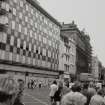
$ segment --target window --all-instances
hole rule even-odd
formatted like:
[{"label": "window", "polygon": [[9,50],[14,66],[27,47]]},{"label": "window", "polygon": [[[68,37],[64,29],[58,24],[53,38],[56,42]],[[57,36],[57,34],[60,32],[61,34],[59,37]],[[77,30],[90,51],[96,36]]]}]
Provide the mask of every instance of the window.
[{"label": "window", "polygon": [[53,42],[53,48],[55,48],[55,42]]},{"label": "window", "polygon": [[20,39],[17,39],[17,47],[21,48],[20,47]]},{"label": "window", "polygon": [[27,28],[24,28],[24,34],[27,35]]},{"label": "window", "polygon": [[39,46],[38,48],[38,54],[42,53],[41,52],[41,48]]},{"label": "window", "polygon": [[36,12],[36,18],[38,18],[38,12]]},{"label": "window", "polygon": [[14,0],[15,3],[17,3],[17,0]]},{"label": "window", "polygon": [[29,17],[25,16],[25,22],[28,22],[28,18]]},{"label": "window", "polygon": [[26,49],[26,42],[24,41],[23,45],[23,49]]},{"label": "window", "polygon": [[40,34],[39,36],[39,41],[41,42],[42,41],[41,36]]},{"label": "window", "polygon": [[12,21],[12,29],[15,29],[15,23],[16,22]]},{"label": "window", "polygon": [[64,70],[67,71],[67,64],[64,64]]},{"label": "window", "polygon": [[23,7],[23,1],[20,1],[20,7]]},{"label": "window", "polygon": [[[3,43],[6,43],[7,35],[6,33],[2,33],[3,34],[2,41]],[[13,38],[15,38],[13,37]],[[15,40],[13,39],[13,40]],[[12,44],[14,44],[12,43]],[[1,36],[1,35],[0,35]]]},{"label": "window", "polygon": [[34,32],[35,39],[37,40],[37,34],[38,33]]},{"label": "window", "polygon": [[33,14],[33,9],[31,9],[31,14]]},{"label": "window", "polygon": [[22,19],[22,13],[20,11],[19,16],[19,18]]},{"label": "window", "polygon": [[17,9],[13,8],[13,15],[17,16],[16,15],[16,10]]},{"label": "window", "polygon": [[38,26],[37,22],[35,22],[35,28],[39,27]]},{"label": "window", "polygon": [[50,47],[51,45],[51,40],[48,40],[48,43]]},{"label": "window", "polygon": [[64,67],[65,71],[69,72],[69,65],[65,64],[64,63]]},{"label": "window", "polygon": [[48,51],[48,57],[51,57],[51,53],[52,52]]},{"label": "window", "polygon": [[30,37],[32,37],[32,30],[30,30]]},{"label": "window", "polygon": [[42,53],[45,57],[46,55],[46,49],[43,48]]},{"label": "window", "polygon": [[44,37],[43,38],[43,43],[46,44],[47,43],[47,39]]},{"label": "window", "polygon": [[21,32],[21,28],[22,28],[20,24],[19,25],[19,32]]},{"label": "window", "polygon": [[14,45],[14,37],[12,35],[11,38],[10,45]]},{"label": "window", "polygon": [[28,11],[28,5],[26,5],[26,11]]},{"label": "window", "polygon": [[29,45],[29,51],[31,51],[32,46],[30,42]]},{"label": "window", "polygon": [[36,52],[36,46],[34,44],[34,52]]},{"label": "window", "polygon": [[30,19],[30,24],[33,25],[33,19]]}]

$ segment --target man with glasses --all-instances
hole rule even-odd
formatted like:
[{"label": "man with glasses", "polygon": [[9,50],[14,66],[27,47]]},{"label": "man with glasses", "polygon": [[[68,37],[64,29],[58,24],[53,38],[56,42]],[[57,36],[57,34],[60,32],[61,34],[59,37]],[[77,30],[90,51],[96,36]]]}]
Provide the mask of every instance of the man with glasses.
[{"label": "man with glasses", "polygon": [[0,105],[13,105],[17,96],[19,89],[18,91],[18,87],[14,79],[11,77],[5,74],[6,75],[1,75],[0,78]]}]

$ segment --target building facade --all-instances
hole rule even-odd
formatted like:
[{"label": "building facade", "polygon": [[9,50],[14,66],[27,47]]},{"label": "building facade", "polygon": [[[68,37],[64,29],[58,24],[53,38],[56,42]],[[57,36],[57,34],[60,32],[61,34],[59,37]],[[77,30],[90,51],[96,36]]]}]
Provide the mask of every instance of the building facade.
[{"label": "building facade", "polygon": [[67,34],[61,30],[61,37],[60,52],[59,67],[60,69],[64,71],[64,78],[69,78],[70,80],[71,76],[71,75],[75,75],[76,71],[76,47],[75,40],[72,38],[67,35],[69,34]]},{"label": "building facade", "polygon": [[0,1],[0,49],[0,71],[3,72],[11,72],[15,74],[22,73],[20,74],[27,75],[36,76],[46,78],[58,78],[59,73],[58,69],[59,61],[58,55],[59,57],[59,47],[60,41],[59,43],[60,37],[60,24],[50,15],[37,3],[33,0],[4,0]]},{"label": "building facade", "polygon": [[72,23],[68,24],[63,24],[62,32],[66,34],[68,34],[68,36],[75,40],[76,48],[76,73],[75,73],[77,76],[77,78],[79,74],[82,73],[88,73],[90,68],[89,69],[91,62],[91,50],[92,52],[90,41],[90,37],[84,33],[85,32],[79,30],[77,26],[74,22],[74,20]]}]

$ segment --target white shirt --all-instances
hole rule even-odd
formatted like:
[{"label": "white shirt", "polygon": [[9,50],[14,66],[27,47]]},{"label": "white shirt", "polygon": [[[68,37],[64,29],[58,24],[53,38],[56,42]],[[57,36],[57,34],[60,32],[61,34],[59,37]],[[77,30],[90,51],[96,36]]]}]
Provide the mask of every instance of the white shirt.
[{"label": "white shirt", "polygon": [[58,86],[56,84],[52,84],[50,87],[51,90],[49,96],[54,96],[55,92],[58,90]]},{"label": "white shirt", "polygon": [[83,105],[87,102],[87,98],[82,94],[79,92],[74,92],[73,97],[74,105]]},{"label": "white shirt", "polygon": [[72,100],[74,92],[70,91],[70,92],[63,96],[62,98],[61,105],[72,105],[73,99]]},{"label": "white shirt", "polygon": [[90,105],[105,105],[105,101],[103,97],[99,95],[97,95],[97,94],[93,96],[90,101]]}]

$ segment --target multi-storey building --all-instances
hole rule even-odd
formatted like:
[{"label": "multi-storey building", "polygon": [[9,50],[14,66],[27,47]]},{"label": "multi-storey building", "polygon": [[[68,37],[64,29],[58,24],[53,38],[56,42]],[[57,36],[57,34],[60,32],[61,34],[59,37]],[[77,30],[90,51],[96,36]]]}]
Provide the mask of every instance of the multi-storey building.
[{"label": "multi-storey building", "polygon": [[53,78],[57,78],[59,74],[58,68],[59,60],[58,56],[59,54],[59,49],[60,29],[60,24],[40,6],[39,5],[38,3],[33,0],[1,0],[0,3],[0,72],[10,72],[14,74],[29,75],[36,77],[36,76],[40,77]]},{"label": "multi-storey building", "polygon": [[88,73],[90,68],[91,60],[91,50],[92,52],[90,42],[90,37],[83,32],[78,29],[77,25],[73,24],[75,23],[73,22],[70,24],[63,24],[62,28],[62,32],[66,34],[68,34],[68,36],[75,40],[76,46],[76,74],[84,73]]},{"label": "multi-storey building", "polygon": [[59,58],[60,56],[59,63],[59,69],[64,71],[64,78],[66,78],[70,79],[70,75],[75,75],[76,71],[76,45],[74,39],[68,36],[68,34],[64,34],[66,33],[61,30],[61,39],[60,50],[60,54]]}]

